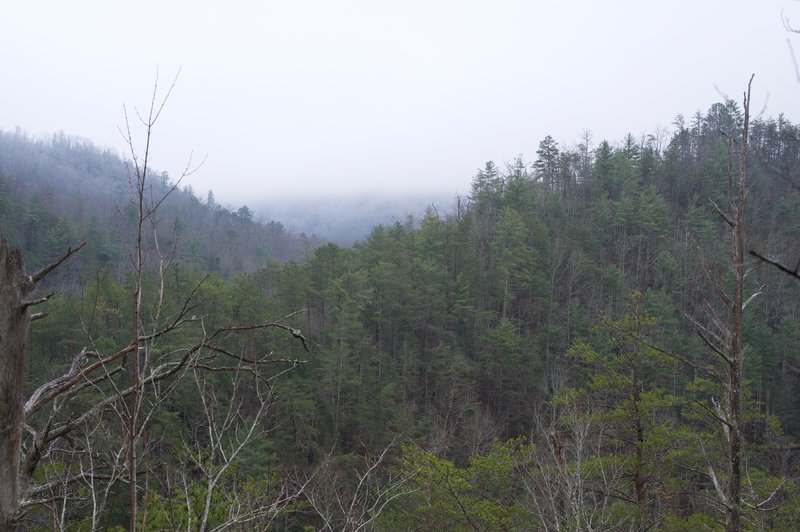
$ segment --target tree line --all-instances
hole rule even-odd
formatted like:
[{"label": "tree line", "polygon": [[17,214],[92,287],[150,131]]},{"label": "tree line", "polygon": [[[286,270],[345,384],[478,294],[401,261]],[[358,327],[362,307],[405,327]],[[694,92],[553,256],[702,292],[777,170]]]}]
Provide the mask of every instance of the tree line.
[{"label": "tree line", "polygon": [[[280,529],[579,529],[796,528],[798,511],[797,461],[800,318],[797,281],[746,252],[792,264],[798,239],[798,126],[782,117],[751,120],[746,102],[725,101],[689,118],[676,117],[673,131],[595,144],[587,130],[576,147],[561,146],[548,136],[540,142],[533,163],[520,156],[502,169],[490,161],[475,174],[469,197],[457,198],[448,213],[431,208],[421,219],[374,228],[367,239],[347,249],[330,243],[316,248],[303,260],[280,262],[262,256],[256,269],[240,262],[223,269],[191,258],[179,237],[174,258],[149,235],[140,244],[150,261],[136,278],[123,251],[96,260],[104,239],[93,237],[51,284],[61,295],[46,302],[48,317],[31,323],[24,385],[26,397],[70,371],[76,353],[115,354],[133,344],[166,364],[199,346],[175,374],[140,395],[147,413],[132,431],[129,398],[113,400],[88,423],[72,429],[72,440],[50,448],[30,481],[49,490],[24,513],[30,526],[96,529],[131,523],[143,528],[203,528],[247,525]],[[75,240],[7,226],[32,263]],[[65,412],[114,396],[115,372],[62,404]],[[6,168],[0,215],[19,205]],[[159,231],[171,232],[173,202],[159,206]],[[735,308],[744,309],[738,321],[739,352],[728,352]],[[31,426],[48,427],[48,411],[32,412]],[[726,380],[731,360],[742,362],[737,382]],[[132,468],[123,450],[136,448],[139,462]],[[139,316],[130,296],[141,289]],[[42,216],[61,216],[40,203]],[[132,336],[130,323],[149,324]],[[209,245],[223,263],[232,258]],[[263,325],[242,331],[232,324]],[[123,237],[119,249],[132,249]]]}]

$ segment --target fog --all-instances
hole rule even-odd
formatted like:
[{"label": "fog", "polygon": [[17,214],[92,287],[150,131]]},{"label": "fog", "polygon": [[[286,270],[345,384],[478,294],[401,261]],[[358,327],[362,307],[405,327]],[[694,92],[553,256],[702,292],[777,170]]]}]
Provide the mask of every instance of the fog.
[{"label": "fog", "polygon": [[220,203],[256,203],[268,198],[334,196],[370,193],[456,194],[468,192],[471,178],[487,159],[502,165],[520,154],[533,162],[539,141],[549,134],[566,147],[576,144],[583,129],[591,129],[595,143],[668,128],[678,112],[689,116],[728,96],[740,100],[750,74],[754,72],[754,111],[797,119],[796,106],[800,89],[787,40],[800,49],[800,37],[786,31],[784,20],[800,22],[800,3],[772,0],[514,2],[422,1],[163,2],[145,1],[125,4],[81,0],[70,2],[16,2],[3,5],[0,66],[5,75],[0,88],[0,129],[20,128],[36,136],[62,131],[126,153],[118,127],[123,125],[123,104],[143,112],[149,104],[157,71],[161,96],[180,70],[177,83],[153,136],[154,165],[176,177],[190,160],[206,162],[186,182],[202,197],[211,188]]}]

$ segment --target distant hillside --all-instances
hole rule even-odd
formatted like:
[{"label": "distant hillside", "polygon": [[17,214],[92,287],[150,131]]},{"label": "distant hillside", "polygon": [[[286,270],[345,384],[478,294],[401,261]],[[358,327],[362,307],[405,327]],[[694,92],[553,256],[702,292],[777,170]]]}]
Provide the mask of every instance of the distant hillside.
[{"label": "distant hillside", "polygon": [[366,238],[374,227],[406,221],[410,215],[419,221],[429,207],[433,207],[442,215],[452,210],[452,206],[455,202],[455,196],[449,196],[433,194],[426,195],[409,193],[405,195],[357,195],[342,197],[331,197],[301,198],[290,200],[256,202],[253,207],[255,211],[270,219],[278,219],[291,229],[309,235],[315,235],[325,240],[349,247],[355,242]]},{"label": "distant hillside", "polygon": [[[35,267],[51,259],[68,246],[85,239],[89,246],[74,267],[91,269],[103,263],[124,273],[130,232],[128,222],[133,216],[127,163],[115,152],[96,147],[89,141],[60,133],[48,138],[32,138],[18,130],[12,133],[0,131],[0,230],[13,245],[22,247],[28,267]],[[225,276],[256,270],[271,260],[282,262],[300,257],[320,243],[290,232],[279,222],[259,222],[247,206],[235,210],[222,207],[209,200],[202,202],[182,183],[160,208],[158,217],[159,237],[163,245],[176,244],[177,260]],[[167,173],[153,172],[150,181],[153,197],[161,197],[173,183]]]}]

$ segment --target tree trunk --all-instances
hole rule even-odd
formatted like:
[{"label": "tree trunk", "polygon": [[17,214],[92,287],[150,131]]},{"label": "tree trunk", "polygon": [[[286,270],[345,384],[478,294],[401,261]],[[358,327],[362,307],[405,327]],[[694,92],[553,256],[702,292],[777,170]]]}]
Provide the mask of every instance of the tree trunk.
[{"label": "tree trunk", "polygon": [[743,425],[742,404],[743,368],[744,362],[742,340],[743,333],[744,287],[745,272],[744,267],[745,250],[744,237],[744,216],[746,185],[746,164],[749,130],[749,113],[751,77],[744,99],[744,116],[738,161],[738,183],[733,181],[733,162],[734,134],[729,135],[728,141],[729,151],[728,190],[729,202],[733,216],[730,223],[733,242],[732,254],[734,269],[734,280],[733,295],[731,299],[731,315],[727,396],[729,415],[729,458],[728,509],[726,519],[726,530],[732,532],[741,530],[741,485],[743,462]]},{"label": "tree trunk", "polygon": [[49,296],[33,301],[27,299],[41,279],[84,246],[85,242],[74,248],[70,247],[62,256],[32,275],[26,273],[20,250],[9,251],[6,239],[0,234],[0,531],[14,531],[19,528],[18,519],[20,492],[20,469],[22,434],[25,419],[23,387],[24,379],[24,361],[30,323],[33,319],[30,313],[30,307],[46,301]]},{"label": "tree trunk", "polygon": [[23,422],[23,391],[24,357],[30,321],[30,317],[25,300],[27,295],[32,291],[34,284],[26,274],[20,250],[9,251],[7,242],[4,237],[0,237],[0,434],[0,517],[0,530],[9,531],[17,530],[17,522],[20,452]]}]

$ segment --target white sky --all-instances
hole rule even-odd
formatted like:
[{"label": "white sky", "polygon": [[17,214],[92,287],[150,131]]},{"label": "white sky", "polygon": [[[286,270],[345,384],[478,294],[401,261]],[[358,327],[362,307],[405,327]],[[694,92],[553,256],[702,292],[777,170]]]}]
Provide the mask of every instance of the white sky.
[{"label": "white sky", "polygon": [[792,36],[783,28],[782,13],[800,25],[800,3],[787,0],[626,0],[520,1],[354,0],[216,1],[138,0],[6,1],[0,7],[0,129],[11,130],[18,126],[34,136],[62,131],[125,152],[117,127],[123,122],[122,105],[146,109],[158,65],[164,88],[182,65],[182,73],[154,137],[155,166],[178,176],[192,151],[207,163],[187,181],[202,196],[211,188],[221,203],[241,204],[269,197],[371,192],[468,192],[472,176],[490,158],[501,165],[520,153],[533,162],[539,141],[549,134],[564,145],[574,145],[585,127],[593,131],[595,141],[651,132],[658,126],[670,126],[676,114],[703,110],[726,94],[739,100],[750,73],[755,73],[753,109],[799,121],[797,105],[800,90],[786,39],[791,39],[800,59],[800,35]]}]

